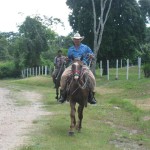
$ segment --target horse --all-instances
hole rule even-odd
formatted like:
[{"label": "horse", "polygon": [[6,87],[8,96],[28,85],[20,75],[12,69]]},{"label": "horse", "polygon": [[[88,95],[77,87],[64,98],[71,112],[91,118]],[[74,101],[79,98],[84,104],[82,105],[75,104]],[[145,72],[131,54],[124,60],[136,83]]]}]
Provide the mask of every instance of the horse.
[{"label": "horse", "polygon": [[[70,127],[68,133],[70,136],[74,135],[74,131],[76,128],[78,132],[80,132],[82,127],[83,112],[85,106],[86,108],[87,106],[88,101],[88,97],[90,90],[89,85],[88,76],[87,72],[84,72],[83,63],[81,60],[74,60],[71,67],[72,72],[69,83],[67,81],[68,93],[67,95],[71,110],[70,112],[70,116],[71,122]],[[76,119],[75,115],[76,111],[76,104],[78,104],[78,111],[77,109],[78,115],[78,121],[76,125]]]},{"label": "horse", "polygon": [[55,77],[55,83],[56,93],[56,97],[55,97],[57,100],[58,102],[59,97],[59,93],[60,95],[59,90],[60,84],[61,76],[65,69],[65,62],[63,62],[61,66],[58,70],[58,72]]}]

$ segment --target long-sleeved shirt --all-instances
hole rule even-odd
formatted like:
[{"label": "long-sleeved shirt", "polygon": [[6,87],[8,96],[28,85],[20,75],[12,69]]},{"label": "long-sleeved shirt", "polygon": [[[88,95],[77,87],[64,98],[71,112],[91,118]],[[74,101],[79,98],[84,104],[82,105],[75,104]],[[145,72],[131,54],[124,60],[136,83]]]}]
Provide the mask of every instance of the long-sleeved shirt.
[{"label": "long-sleeved shirt", "polygon": [[68,51],[68,57],[71,61],[73,58],[78,59],[82,58],[83,63],[87,65],[89,65],[89,54],[94,56],[93,52],[92,51],[88,46],[81,43],[79,47],[78,48],[77,50],[75,47],[75,46],[70,47]]}]

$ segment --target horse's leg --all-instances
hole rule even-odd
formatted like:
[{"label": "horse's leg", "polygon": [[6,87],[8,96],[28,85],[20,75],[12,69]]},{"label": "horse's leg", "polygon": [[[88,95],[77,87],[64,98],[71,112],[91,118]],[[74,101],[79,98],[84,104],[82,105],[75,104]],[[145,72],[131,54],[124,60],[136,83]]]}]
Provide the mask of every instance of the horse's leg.
[{"label": "horse's leg", "polygon": [[76,128],[78,131],[79,133],[80,131],[82,127],[83,111],[84,107],[84,106],[79,105],[78,108],[78,123],[76,127]]},{"label": "horse's leg", "polygon": [[56,88],[56,97],[55,97],[58,101],[59,90],[57,86]]},{"label": "horse's leg", "polygon": [[70,105],[71,109],[70,114],[71,122],[70,126],[69,133],[70,136],[74,135],[74,130],[76,123],[75,114],[76,112],[75,103],[70,101]]}]

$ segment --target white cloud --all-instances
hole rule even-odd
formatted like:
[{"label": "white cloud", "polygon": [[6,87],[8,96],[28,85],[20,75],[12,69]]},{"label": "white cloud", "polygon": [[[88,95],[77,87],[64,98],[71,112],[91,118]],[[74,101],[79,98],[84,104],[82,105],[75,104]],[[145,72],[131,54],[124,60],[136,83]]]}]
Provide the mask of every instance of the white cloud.
[{"label": "white cloud", "polygon": [[67,35],[70,31],[71,33],[71,28],[68,21],[68,16],[70,11],[67,6],[66,4],[66,0],[4,0],[6,1],[1,1],[0,17],[1,21],[0,26],[0,31],[3,32],[17,31],[17,25],[21,24],[25,19],[26,16],[31,16],[37,14],[41,15],[45,15],[49,17],[54,16],[52,17],[60,18],[63,23],[64,21],[65,29],[59,26],[56,28],[55,29],[58,34],[63,35]]}]

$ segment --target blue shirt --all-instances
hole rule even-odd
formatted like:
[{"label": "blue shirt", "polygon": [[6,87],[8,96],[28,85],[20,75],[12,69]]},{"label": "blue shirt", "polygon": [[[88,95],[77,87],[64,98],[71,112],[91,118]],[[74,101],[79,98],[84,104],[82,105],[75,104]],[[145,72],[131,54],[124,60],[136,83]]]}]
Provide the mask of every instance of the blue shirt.
[{"label": "blue shirt", "polygon": [[68,51],[68,58],[71,60],[74,58],[80,59],[82,56],[83,59],[82,60],[84,64],[89,65],[89,57],[88,56],[89,54],[94,55],[92,51],[87,45],[81,44],[80,45],[77,50],[75,47],[75,46],[70,47]]}]

